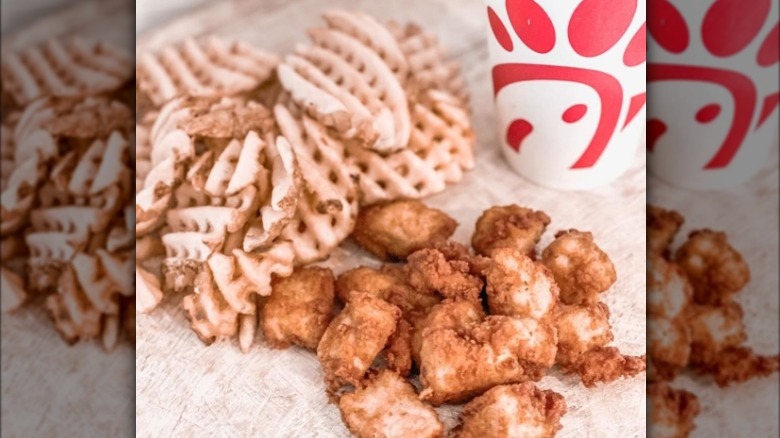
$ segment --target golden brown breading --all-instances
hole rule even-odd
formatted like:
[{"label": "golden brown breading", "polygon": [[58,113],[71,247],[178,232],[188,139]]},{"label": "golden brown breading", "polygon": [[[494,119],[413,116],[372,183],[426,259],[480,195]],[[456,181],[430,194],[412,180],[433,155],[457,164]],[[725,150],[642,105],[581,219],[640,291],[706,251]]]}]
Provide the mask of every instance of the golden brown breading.
[{"label": "golden brown breading", "polygon": [[607,255],[596,245],[590,232],[583,232],[572,229],[556,233],[554,241],[543,251],[542,258],[544,263],[551,271],[560,289],[560,298],[563,303],[574,305],[597,303],[599,294],[607,290],[616,280],[616,272],[613,264]]},{"label": "golden brown breading", "polygon": [[420,378],[425,389],[420,396],[435,405],[462,402],[496,385],[539,379],[555,362],[557,340],[554,328],[529,318],[519,318],[504,316],[489,316],[483,322],[469,325],[463,331],[446,328],[426,328],[422,334],[422,346],[420,352]]},{"label": "golden brown breading", "polygon": [[779,355],[767,356],[756,355],[751,348],[738,346],[736,347],[729,347],[719,352],[716,356],[713,361],[703,366],[697,367],[698,372],[703,373],[712,374],[717,384],[722,387],[728,386],[734,383],[740,383],[756,377],[764,377],[778,371],[778,367],[780,363]]},{"label": "golden brown breading", "polygon": [[650,357],[647,380],[671,380],[689,363],[691,338],[688,326],[688,319],[692,309],[693,292],[684,272],[676,264],[656,255],[648,258],[647,268],[648,332],[648,350]]},{"label": "golden brown breading", "polygon": [[750,279],[750,271],[741,254],[730,245],[725,233],[705,229],[690,233],[688,240],[678,249],[675,255],[675,260],[686,273],[694,291],[694,300],[700,304],[718,304],[727,302],[733,294],[741,290]]},{"label": "golden brown breading", "polygon": [[468,403],[461,414],[461,423],[454,431],[453,438],[553,438],[562,427],[559,419],[568,411],[563,396],[551,390],[540,390],[531,382],[517,384],[496,386]]},{"label": "golden brown breading", "polygon": [[493,263],[491,259],[471,252],[468,247],[460,243],[453,241],[437,241],[428,246],[428,248],[438,250],[447,260],[465,262],[469,267],[469,273],[472,275],[482,277],[485,275],[486,271]]},{"label": "golden brown breading", "polygon": [[650,381],[673,380],[679,372],[689,364],[691,349],[690,345],[691,339],[686,319],[682,317],[671,319],[660,316],[651,316],[648,320],[648,345],[647,350],[650,356],[647,379]]},{"label": "golden brown breading", "polygon": [[410,285],[422,292],[433,293],[437,292],[446,298],[461,299],[477,302],[485,282],[479,277],[473,274],[471,265],[465,260],[448,260],[441,251],[431,248],[427,248],[415,252],[408,257],[408,264],[404,267]]},{"label": "golden brown breading", "polygon": [[334,390],[344,384],[357,385],[368,370],[374,360],[384,347],[396,328],[397,322],[401,315],[400,309],[375,296],[365,293],[353,293],[345,307],[332,321],[326,330],[317,348],[317,354],[325,374],[325,380],[330,390]]},{"label": "golden brown breading", "polygon": [[376,204],[363,209],[359,213],[352,236],[358,244],[381,259],[387,261],[395,261],[404,260],[411,253],[427,246],[433,242],[441,240],[447,240],[454,232],[457,226],[457,222],[442,211],[428,207],[420,201],[412,200],[402,200],[385,203]]},{"label": "golden brown breading", "polygon": [[442,329],[446,328],[461,331],[466,330],[471,324],[480,322],[484,320],[486,316],[481,305],[470,301],[458,300],[460,301],[446,300],[445,301],[431,308],[425,319],[415,324],[415,329],[412,341],[412,351],[415,363],[420,363],[420,352],[422,345],[422,334],[425,329]]},{"label": "golden brown breading", "polygon": [[579,375],[584,386],[590,388],[595,386],[599,383],[608,383],[623,377],[632,377],[646,370],[646,355],[636,356],[631,356],[623,355],[616,347],[598,347],[582,354],[572,363],[563,366],[565,372],[572,373]]},{"label": "golden brown breading", "polygon": [[649,413],[649,426],[648,435],[657,438],[686,438],[694,428],[694,420],[700,410],[698,399],[695,395],[687,391],[674,389],[664,382],[648,384],[647,389]]},{"label": "golden brown breading", "polygon": [[672,319],[686,315],[689,311],[693,297],[693,290],[686,277],[685,272],[677,265],[657,256],[648,258],[647,269],[647,294],[648,314],[657,317]]},{"label": "golden brown breading", "polygon": [[387,364],[387,368],[396,372],[400,375],[405,377],[410,373],[412,366],[412,341],[414,330],[413,325],[404,319],[400,319],[393,335],[389,338],[385,353]]},{"label": "golden brown breading", "polygon": [[491,257],[493,262],[486,272],[486,290],[489,306],[492,313],[513,316],[523,316],[541,320],[548,317],[558,303],[559,295],[559,289],[548,268],[540,262],[535,262],[530,258],[517,249],[505,248],[498,248],[493,250]]},{"label": "golden brown breading", "polygon": [[382,371],[374,378],[363,382],[355,392],[343,395],[339,401],[339,407],[343,421],[352,433],[359,438],[374,438],[378,437],[389,438],[445,438],[445,429],[435,410],[418,399],[413,386],[396,373],[389,371]]},{"label": "golden brown breading", "polygon": [[647,249],[649,255],[668,258],[669,254],[669,248],[677,233],[684,222],[684,218],[677,212],[672,210],[667,210],[657,207],[648,204],[646,213],[647,219],[647,238],[648,242]]},{"label": "golden brown breading", "polygon": [[691,364],[702,365],[713,363],[719,353],[729,347],[734,347],[740,345],[748,338],[743,321],[743,311],[740,305],[735,302],[720,306],[706,306],[694,305],[687,323],[691,338]]},{"label": "golden brown breading", "polygon": [[285,278],[275,277],[272,283],[272,292],[262,310],[262,326],[268,343],[274,348],[288,348],[292,343],[312,350],[316,349],[322,336],[332,319],[335,303],[334,285],[335,281],[331,269],[317,267],[297,268],[291,276]]},{"label": "golden brown breading", "polygon": [[604,346],[613,340],[609,318],[609,309],[603,302],[588,306],[572,306],[562,305],[557,308],[554,315],[554,323],[557,331],[558,341],[557,362],[563,364],[575,362],[579,356],[590,350]]},{"label": "golden brown breading", "polygon": [[476,222],[475,231],[472,237],[472,245],[478,254],[489,256],[495,248],[514,248],[519,250],[524,254],[535,260],[536,252],[535,247],[546,227],[550,223],[550,219],[545,213],[516,205],[496,206],[485,210]]},{"label": "golden brown breading", "polygon": [[384,299],[391,288],[404,286],[395,277],[386,273],[380,272],[380,270],[365,266],[355,267],[340,274],[336,281],[336,296],[344,303],[350,302],[349,296],[353,291],[368,293]]},{"label": "golden brown breading", "polygon": [[406,282],[405,273],[400,266],[387,265],[378,270],[367,267],[359,267],[346,271],[339,276],[336,283],[336,293],[343,302],[349,302],[351,293],[355,291],[369,293],[397,306],[402,310],[404,318],[413,323],[425,317],[431,307],[441,302],[441,298],[436,292],[421,292],[411,286]]}]

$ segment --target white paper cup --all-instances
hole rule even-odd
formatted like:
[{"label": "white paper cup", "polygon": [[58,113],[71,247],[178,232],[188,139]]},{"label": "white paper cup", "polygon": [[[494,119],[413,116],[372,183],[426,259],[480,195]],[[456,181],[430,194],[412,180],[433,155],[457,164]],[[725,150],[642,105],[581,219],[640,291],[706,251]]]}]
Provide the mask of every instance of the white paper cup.
[{"label": "white paper cup", "polygon": [[665,0],[652,4],[650,13],[656,15],[655,25],[650,27],[648,78],[650,101],[648,117],[648,153],[650,172],[673,185],[694,189],[717,189],[731,187],[746,181],[768,164],[771,149],[777,145],[778,119],[778,2],[774,0],[723,0],[713,1]]},{"label": "white paper cup", "polygon": [[634,161],[645,125],[645,0],[485,0],[488,18],[488,43],[501,147],[508,164],[521,175],[541,185],[562,189],[587,189],[606,184],[621,175]]}]

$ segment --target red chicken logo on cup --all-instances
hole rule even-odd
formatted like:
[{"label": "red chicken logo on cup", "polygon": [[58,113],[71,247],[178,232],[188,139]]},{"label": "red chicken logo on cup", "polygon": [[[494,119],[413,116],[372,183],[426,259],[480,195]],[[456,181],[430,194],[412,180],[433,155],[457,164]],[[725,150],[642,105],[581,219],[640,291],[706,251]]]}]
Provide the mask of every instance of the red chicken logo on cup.
[{"label": "red chicken logo on cup", "polygon": [[649,22],[651,61],[648,65],[648,84],[652,103],[647,123],[648,147],[652,172],[673,183],[694,188],[713,188],[728,186],[746,180],[763,166],[776,134],[777,127],[768,122],[780,103],[778,88],[778,34],[777,7],[772,0],[720,0],[701,2],[650,0],[648,7],[651,18]]},{"label": "red chicken logo on cup", "polygon": [[[517,153],[551,154],[565,161],[565,171],[596,168],[612,148],[623,148],[625,141],[638,144],[641,120],[638,116],[646,104],[645,81],[646,35],[643,15],[645,7],[634,0],[602,0],[562,1],[506,0],[503,11],[497,11],[490,2],[487,10],[489,26],[493,37],[505,54],[496,56],[492,47],[494,92],[500,112],[502,97],[517,103],[509,116],[499,114],[506,145]],[[624,161],[633,157],[634,148],[627,146],[629,157],[623,155],[620,159]],[[631,139],[614,141],[623,134]],[[633,132],[625,132],[630,125]]]}]

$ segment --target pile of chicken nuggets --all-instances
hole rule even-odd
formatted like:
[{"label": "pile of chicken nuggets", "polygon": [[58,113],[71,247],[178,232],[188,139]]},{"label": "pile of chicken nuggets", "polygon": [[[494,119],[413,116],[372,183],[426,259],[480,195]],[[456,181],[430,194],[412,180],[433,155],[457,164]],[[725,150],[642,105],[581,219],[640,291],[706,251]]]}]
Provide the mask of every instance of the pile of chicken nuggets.
[{"label": "pile of chicken nuggets", "polygon": [[449,240],[458,224],[453,218],[418,201],[401,200],[373,205],[360,212],[352,239],[386,264],[379,267],[357,266],[335,277],[328,268],[300,267],[290,277],[276,279],[263,311],[262,324],[269,343],[276,347],[299,346],[316,351],[330,396],[337,402],[346,426],[358,437],[444,437],[447,433],[433,406],[466,403],[459,424],[448,436],[461,437],[554,437],[567,407],[561,394],[537,388],[534,384],[556,364],[566,373],[579,376],[586,388],[640,373],[646,369],[645,356],[627,356],[608,344],[613,340],[608,307],[598,299],[616,280],[616,271],[609,257],[597,246],[591,233],[572,229],[558,232],[553,242],[538,255],[536,247],[551,219],[543,212],[515,205],[491,207],[478,219],[472,241],[473,251],[462,244]]},{"label": "pile of chicken nuggets", "polygon": [[686,241],[674,252],[670,251],[672,243],[685,220],[678,212],[652,206],[647,206],[648,253],[647,273],[648,283],[648,352],[650,356],[647,387],[652,435],[660,437],[687,437],[694,427],[694,421],[700,410],[699,401],[695,394],[669,385],[685,368],[697,374],[712,377],[715,383],[722,387],[778,372],[779,356],[760,356],[744,344],[747,340],[742,307],[732,298],[742,291],[750,279],[750,270],[742,256],[729,242],[725,233],[706,229],[691,231]]}]

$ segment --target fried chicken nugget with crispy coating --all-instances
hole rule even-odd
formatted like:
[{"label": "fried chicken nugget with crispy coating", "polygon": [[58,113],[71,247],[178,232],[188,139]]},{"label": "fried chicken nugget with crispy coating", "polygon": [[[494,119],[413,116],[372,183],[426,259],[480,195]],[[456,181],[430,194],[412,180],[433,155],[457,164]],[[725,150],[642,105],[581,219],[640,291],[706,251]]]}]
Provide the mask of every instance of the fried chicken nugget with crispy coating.
[{"label": "fried chicken nugget with crispy coating", "polygon": [[359,438],[373,438],[377,437],[390,438],[445,438],[445,429],[435,410],[419,399],[412,385],[396,373],[385,370],[372,379],[366,379],[355,392],[343,395],[339,401],[339,407],[343,421],[351,432]]},{"label": "fried chicken nugget with crispy coating", "polygon": [[738,346],[736,347],[728,347],[718,353],[712,362],[697,368],[697,372],[712,374],[717,384],[722,387],[728,386],[735,383],[740,383],[751,379],[755,377],[765,377],[773,373],[778,372],[778,368],[780,364],[780,359],[779,355],[767,356],[756,355],[752,349],[748,347]]},{"label": "fried chicken nugget with crispy coating", "polygon": [[649,255],[668,258],[669,254],[669,248],[677,233],[684,222],[684,218],[678,212],[671,210],[667,210],[657,207],[648,204],[646,213],[647,219],[647,235],[648,245],[647,250]]},{"label": "fried chicken nugget with crispy coating", "polygon": [[555,312],[554,321],[558,338],[557,362],[561,364],[570,364],[576,361],[578,357],[589,351],[606,345],[614,339],[609,321],[610,311],[604,303],[600,302],[589,306],[573,306],[563,305],[558,307]]},{"label": "fried chicken nugget with crispy coating", "polygon": [[693,394],[687,391],[674,389],[664,382],[648,384],[647,389],[649,413],[649,436],[656,438],[686,438],[695,427],[694,420],[700,410],[698,398]]},{"label": "fried chicken nugget with crispy coating", "polygon": [[317,348],[317,355],[324,371],[326,384],[330,390],[335,390],[342,385],[347,384],[357,385],[368,370],[376,357],[384,348],[396,328],[397,322],[401,316],[400,309],[375,296],[365,293],[353,293],[345,307],[332,321],[325,331]]},{"label": "fried chicken nugget with crispy coating", "polygon": [[363,266],[346,271],[339,276],[336,282],[336,293],[340,300],[346,303],[350,301],[350,295],[355,292],[362,292],[371,294],[399,307],[403,313],[404,318],[413,323],[425,317],[431,307],[441,302],[441,298],[437,293],[428,291],[422,292],[409,285],[406,281],[406,274],[400,266],[385,265],[380,269],[375,269]]},{"label": "fried chicken nugget with crispy coating", "polygon": [[516,437],[533,438],[553,438],[562,427],[559,419],[568,411],[563,396],[551,390],[541,390],[532,383],[527,382],[519,384],[496,386],[468,403],[461,414],[461,423],[453,432],[453,438],[512,438]]},{"label": "fried chicken nugget with crispy coating", "polygon": [[605,252],[600,249],[594,241],[592,233],[572,229],[556,233],[554,241],[543,251],[542,258],[543,262],[551,271],[560,289],[560,298],[563,303],[574,305],[597,303],[599,294],[607,290],[616,280],[616,272],[613,264]]},{"label": "fried chicken nugget with crispy coating", "polygon": [[459,331],[463,331],[472,324],[482,322],[486,316],[482,306],[473,302],[460,300],[456,301],[450,300],[445,301],[433,307],[424,319],[416,324],[412,340],[412,352],[415,363],[420,363],[420,351],[422,346],[423,338],[422,333],[427,329],[450,329]]},{"label": "fried chicken nugget with crispy coating", "polygon": [[549,269],[543,263],[534,261],[517,249],[507,248],[497,248],[490,254],[493,262],[486,272],[486,292],[491,313],[504,315],[529,317],[539,320],[547,318],[558,304],[559,296],[559,289]]},{"label": "fried chicken nugget with crispy coating", "polygon": [[473,274],[472,266],[468,261],[459,259],[448,259],[444,253],[438,249],[432,248],[426,248],[415,252],[408,257],[408,262],[404,267],[409,284],[421,292],[438,293],[446,298],[457,299],[462,299],[479,303],[479,296],[484,285],[482,278]]},{"label": "fried chicken nugget with crispy coating", "polygon": [[743,311],[740,305],[735,302],[731,302],[721,306],[706,306],[694,305],[687,323],[691,338],[691,365],[698,366],[705,366],[715,362],[719,353],[730,347],[735,347],[741,344],[747,339],[747,335],[743,320]]},{"label": "fried chicken nugget with crispy coating", "polygon": [[532,259],[536,258],[536,245],[539,241],[543,232],[551,220],[545,213],[516,205],[491,207],[483,212],[476,222],[474,235],[472,237],[472,245],[477,253],[486,256],[490,256],[493,250],[500,248],[515,248]]},{"label": "fried chicken nugget with crispy coating", "polygon": [[590,388],[594,387],[599,383],[609,383],[624,377],[633,377],[646,370],[646,355],[636,356],[623,355],[616,347],[598,347],[582,354],[572,364],[562,366],[566,372],[579,375],[584,386]]},{"label": "fried chicken nugget with crispy coating", "polygon": [[726,303],[732,295],[741,290],[750,281],[750,271],[741,254],[731,246],[725,233],[704,229],[690,233],[688,240],[676,251],[675,260],[687,275],[694,291],[694,300],[699,304],[710,304],[714,305]]},{"label": "fried chicken nugget with crispy coating", "polygon": [[268,343],[274,348],[286,348],[293,344],[312,350],[316,349],[322,336],[332,319],[335,303],[334,285],[335,281],[331,269],[317,267],[295,269],[291,276],[284,278],[274,278],[272,285],[272,292],[262,310],[262,326]]},{"label": "fried chicken nugget with crispy coating", "polygon": [[420,201],[412,200],[401,200],[384,203],[376,204],[363,209],[359,212],[355,228],[352,235],[358,244],[382,260],[387,261],[397,261],[404,260],[413,252],[425,247],[434,242],[447,240],[454,232],[457,226],[457,222],[442,211],[429,207]]},{"label": "fried chicken nugget with crispy coating", "polygon": [[385,351],[385,355],[388,369],[396,372],[400,375],[405,377],[409,375],[412,367],[412,342],[414,331],[413,325],[403,318],[398,321],[396,329],[389,339]]},{"label": "fried chicken nugget with crispy coating", "polygon": [[407,286],[399,282],[397,278],[381,271],[367,266],[360,266],[345,271],[338,276],[336,282],[336,296],[344,303],[350,302],[350,295],[354,292],[359,292],[368,293],[384,299],[392,288]]},{"label": "fried chicken nugget with crispy coating", "polygon": [[647,265],[647,285],[648,291],[647,295],[648,313],[654,317],[673,319],[684,315],[689,311],[693,297],[693,290],[683,270],[676,263],[668,262],[659,256],[649,257]]},{"label": "fried chicken nugget with crispy coating", "polygon": [[391,265],[387,265],[379,269],[360,267],[346,271],[338,277],[336,290],[339,297],[345,302],[349,302],[352,293],[363,292],[369,293],[397,306],[402,312],[402,318],[399,322],[395,331],[388,342],[385,352],[388,367],[404,376],[408,375],[412,366],[412,339],[414,331],[414,326],[424,319],[432,307],[441,302],[441,297],[435,293],[421,293],[406,283],[405,273],[401,267]]},{"label": "fried chicken nugget with crispy coating", "polygon": [[534,319],[503,316],[489,316],[483,322],[469,325],[463,330],[427,328],[422,333],[420,376],[424,388],[420,396],[435,405],[462,402],[497,385],[538,379],[554,364],[557,340],[554,327],[540,323]]},{"label": "fried chicken nugget with crispy coating", "polygon": [[585,387],[592,387],[599,383],[607,383],[625,376],[634,376],[646,369],[645,356],[628,356],[621,354],[617,348],[605,346],[614,339],[609,321],[609,310],[606,304],[600,302],[589,306],[560,306],[556,311],[554,320],[558,338],[558,350],[556,362],[560,364],[565,372],[579,375]]},{"label": "fried chicken nugget with crispy coating", "polygon": [[679,371],[686,367],[690,359],[690,347],[691,339],[688,326],[688,317],[692,309],[692,289],[682,269],[658,255],[651,255],[647,264],[648,338],[648,349],[650,357],[648,380],[652,381],[673,379]]},{"label": "fried chicken nugget with crispy coating", "polygon": [[681,370],[687,366],[690,360],[691,349],[690,345],[691,341],[690,333],[684,318],[671,319],[660,316],[651,316],[648,320],[648,351],[650,358],[648,366],[648,373],[647,380],[652,381],[662,381],[673,380]]}]

